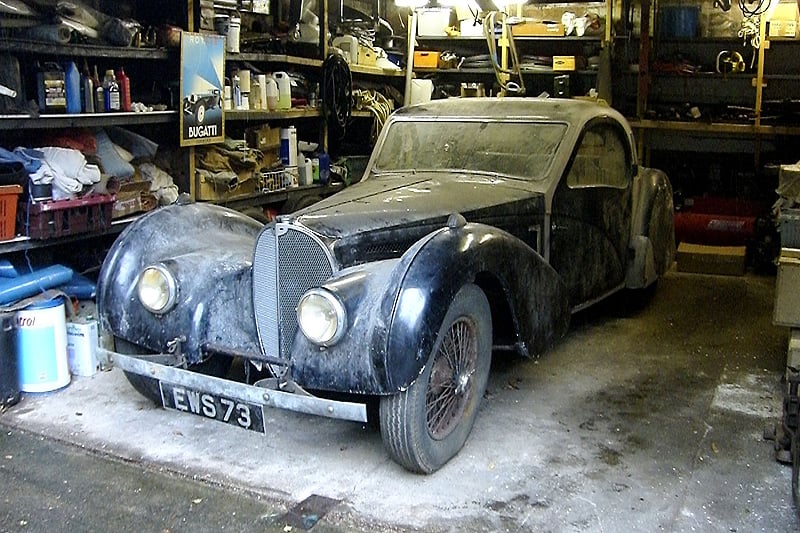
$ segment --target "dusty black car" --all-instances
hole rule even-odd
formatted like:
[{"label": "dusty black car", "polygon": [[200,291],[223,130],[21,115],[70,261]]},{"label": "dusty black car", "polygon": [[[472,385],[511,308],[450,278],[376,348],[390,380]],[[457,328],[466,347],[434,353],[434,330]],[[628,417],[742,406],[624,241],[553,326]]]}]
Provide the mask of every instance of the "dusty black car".
[{"label": "dusty black car", "polygon": [[[637,165],[631,129],[611,107],[585,101],[530,98],[510,99],[473,98],[438,101],[397,110],[381,133],[362,181],[312,206],[263,226],[237,212],[209,204],[176,205],[151,212],[125,230],[110,251],[101,271],[98,295],[102,327],[116,338],[114,360],[137,390],[164,406],[266,433],[263,407],[275,407],[364,422],[375,403],[384,445],[393,459],[413,472],[432,473],[458,453],[471,431],[486,386],[492,354],[515,353],[528,358],[542,353],[566,332],[571,314],[621,289],[647,289],[673,264],[672,189],[665,173]],[[234,357],[271,374],[253,384],[224,378]]]}]

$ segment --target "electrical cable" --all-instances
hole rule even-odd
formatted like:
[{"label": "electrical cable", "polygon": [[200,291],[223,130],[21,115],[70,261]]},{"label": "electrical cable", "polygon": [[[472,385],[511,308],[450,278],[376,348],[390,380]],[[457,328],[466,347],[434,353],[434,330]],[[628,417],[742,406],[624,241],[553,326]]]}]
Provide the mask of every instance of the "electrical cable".
[{"label": "electrical cable", "polygon": [[355,109],[369,111],[374,117],[371,133],[371,139],[373,146],[378,135],[389,118],[394,109],[393,102],[379,92],[374,90],[355,90],[353,94],[354,105]]},{"label": "electrical cable", "polygon": [[[483,24],[483,30],[489,50],[489,55],[495,74],[496,80],[504,92],[508,92],[520,96],[525,95],[525,86],[520,67],[519,59],[515,45],[511,26],[507,26],[508,46],[510,53],[511,65],[511,69],[505,69],[499,64],[497,56],[497,44],[495,38],[495,28],[497,11],[492,11],[486,14]],[[510,82],[505,80],[506,76],[516,76],[518,82]]]},{"label": "electrical cable", "polygon": [[347,125],[350,120],[352,105],[352,76],[347,61],[339,54],[334,53],[328,56],[323,64],[323,81],[321,85],[322,112],[324,120],[333,127],[340,137],[344,137]]}]

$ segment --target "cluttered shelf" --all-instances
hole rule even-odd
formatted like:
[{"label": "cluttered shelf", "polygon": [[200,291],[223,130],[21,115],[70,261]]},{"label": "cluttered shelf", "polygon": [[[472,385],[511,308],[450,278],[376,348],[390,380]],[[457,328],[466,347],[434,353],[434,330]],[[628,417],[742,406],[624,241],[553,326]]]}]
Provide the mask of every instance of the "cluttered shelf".
[{"label": "cluttered shelf", "polygon": [[28,114],[0,115],[0,130],[37,129],[116,126],[169,123],[177,120],[177,111],[171,110],[146,112],[117,112],[95,113],[65,114],[41,114],[37,116]]},{"label": "cluttered shelf", "polygon": [[[414,72],[421,74],[442,74],[463,75],[467,74],[484,75],[494,75],[494,69],[490,68],[435,68],[415,67]],[[525,75],[548,75],[573,74],[585,76],[597,76],[598,70],[585,70],[559,71],[544,67],[542,68],[526,68],[523,66],[520,71]]]},{"label": "cluttered shelf", "polygon": [[22,235],[18,235],[8,240],[0,241],[0,256],[8,254],[52,246],[65,244],[89,239],[93,239],[101,236],[118,234],[124,230],[128,225],[136,220],[141,215],[137,215],[111,220],[110,224],[104,229],[89,231],[47,239],[38,239]]},{"label": "cluttered shelf", "polygon": [[777,136],[800,136],[800,127],[796,126],[770,125],[761,125],[738,123],[708,122],[669,121],[661,120],[641,120],[628,118],[629,122],[633,129],[668,131],[691,133],[739,135],[750,136],[756,135],[764,137]]},{"label": "cluttered shelf", "polygon": [[0,42],[0,51],[15,53],[30,53],[47,55],[124,59],[144,59],[163,60],[178,52],[164,48],[136,47],[112,46],[85,44],[71,44],[67,42],[63,44],[50,43],[4,37]]},{"label": "cluttered shelf", "polygon": [[229,199],[224,199],[216,200],[212,203],[237,210],[242,210],[250,207],[281,203],[286,201],[295,196],[314,195],[312,196],[326,197],[344,188],[344,184],[339,182],[332,182],[325,185],[317,184],[288,187],[273,191],[259,191],[247,194],[238,195]]},{"label": "cluttered shelf", "polygon": [[[518,35],[514,34],[514,40],[524,42],[529,41],[533,42],[537,41],[574,42],[598,42],[602,41],[602,36],[598,35],[571,36],[553,35],[543,35],[539,36],[525,35]],[[467,42],[485,42],[485,36],[479,36],[417,36],[417,40],[421,45],[422,43],[429,44]]]}]

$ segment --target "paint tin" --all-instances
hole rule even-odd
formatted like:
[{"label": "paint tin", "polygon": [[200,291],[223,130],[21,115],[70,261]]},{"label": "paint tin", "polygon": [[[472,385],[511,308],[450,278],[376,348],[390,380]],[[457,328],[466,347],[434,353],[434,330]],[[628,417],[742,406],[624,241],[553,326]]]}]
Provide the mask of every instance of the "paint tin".
[{"label": "paint tin", "polygon": [[97,321],[90,318],[79,318],[66,323],[68,367],[72,375],[81,376],[93,376],[99,369],[99,364],[97,351],[99,339]]},{"label": "paint tin", "polygon": [[35,303],[16,313],[17,339],[17,360],[19,372],[20,389],[24,392],[47,392],[64,387],[70,383],[66,346],[65,306],[63,297],[50,300]]}]

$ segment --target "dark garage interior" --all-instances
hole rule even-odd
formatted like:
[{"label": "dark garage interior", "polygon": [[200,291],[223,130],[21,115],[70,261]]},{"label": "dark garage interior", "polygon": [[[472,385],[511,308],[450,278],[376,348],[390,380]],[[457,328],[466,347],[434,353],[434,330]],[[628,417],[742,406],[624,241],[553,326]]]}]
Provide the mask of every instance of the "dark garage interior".
[{"label": "dark garage interior", "polygon": [[112,2],[105,0],[0,0],[0,470],[6,486],[0,501],[1,531],[799,531],[800,311],[800,120],[799,5],[795,0],[517,2],[501,0],[213,0]]}]

